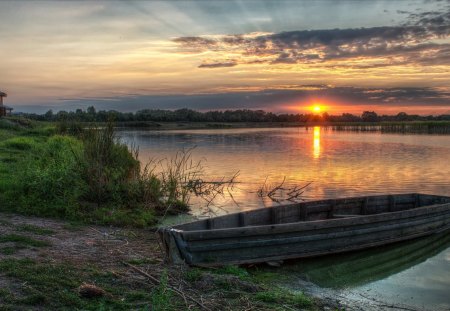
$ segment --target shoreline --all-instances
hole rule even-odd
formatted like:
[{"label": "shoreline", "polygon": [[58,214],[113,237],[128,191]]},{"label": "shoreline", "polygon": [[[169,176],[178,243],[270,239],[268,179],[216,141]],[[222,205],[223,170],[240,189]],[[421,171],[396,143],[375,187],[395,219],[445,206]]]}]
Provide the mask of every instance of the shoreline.
[{"label": "shoreline", "polygon": [[236,129],[268,129],[291,128],[308,128],[321,127],[337,131],[373,132],[407,134],[425,134],[450,135],[450,121],[416,121],[365,123],[361,122],[311,123],[287,122],[162,122],[144,121],[142,122],[116,122],[115,127],[119,130],[135,130],[158,131],[193,130],[213,130]]},{"label": "shoreline", "polygon": [[[135,310],[155,305],[155,296],[163,286],[165,292],[171,292],[171,288],[177,288],[185,297],[186,301],[173,293],[163,299],[165,310],[186,310],[192,308],[200,310],[301,310],[404,310],[417,311],[424,310],[415,307],[391,303],[371,297],[352,295],[351,290],[336,290],[324,288],[302,278],[296,278],[295,289],[283,281],[287,276],[275,268],[266,269],[264,265],[242,268],[235,266],[211,269],[184,266],[166,265],[156,234],[153,230],[73,223],[57,219],[36,217],[0,212],[0,261],[0,272],[3,276],[1,281],[0,302],[6,309],[28,308],[60,308],[77,306],[82,309],[93,310],[102,305],[121,310]],[[91,284],[106,292],[102,297],[88,299],[79,295],[80,287],[84,284]],[[47,274],[55,269],[59,270],[58,280]],[[143,277],[138,271],[146,271],[150,278]],[[194,301],[201,301],[201,306],[195,305]]]}]

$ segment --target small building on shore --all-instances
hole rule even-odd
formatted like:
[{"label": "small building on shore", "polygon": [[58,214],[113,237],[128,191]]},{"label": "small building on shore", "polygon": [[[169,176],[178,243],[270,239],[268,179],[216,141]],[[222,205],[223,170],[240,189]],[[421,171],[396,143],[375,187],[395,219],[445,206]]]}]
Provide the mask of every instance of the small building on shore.
[{"label": "small building on shore", "polygon": [[0,91],[0,117],[8,115],[10,115],[13,109],[14,108],[9,107],[4,105],[3,100],[4,97],[7,97],[7,94],[3,92]]}]

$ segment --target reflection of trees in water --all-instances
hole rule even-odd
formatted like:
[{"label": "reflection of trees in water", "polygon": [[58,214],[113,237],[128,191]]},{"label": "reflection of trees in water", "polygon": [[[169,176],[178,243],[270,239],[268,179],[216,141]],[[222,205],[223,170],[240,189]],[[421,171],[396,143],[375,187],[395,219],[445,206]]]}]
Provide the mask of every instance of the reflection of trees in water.
[{"label": "reflection of trees in water", "polygon": [[416,265],[436,255],[450,246],[450,233],[431,236],[406,242],[397,243],[387,246],[370,249],[369,250],[319,258],[314,258],[297,262],[293,265],[286,267],[287,270],[294,270],[302,274],[310,281],[322,287],[333,288],[355,287],[379,280],[400,272]]}]

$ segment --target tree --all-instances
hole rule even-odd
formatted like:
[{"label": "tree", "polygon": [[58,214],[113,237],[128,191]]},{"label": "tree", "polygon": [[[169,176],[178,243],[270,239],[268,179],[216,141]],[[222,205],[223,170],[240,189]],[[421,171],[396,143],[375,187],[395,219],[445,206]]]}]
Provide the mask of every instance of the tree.
[{"label": "tree", "polygon": [[364,122],[378,122],[379,120],[378,114],[373,111],[364,111],[361,117]]},{"label": "tree", "polygon": [[52,110],[51,109],[47,111],[44,115],[45,120],[49,121],[53,120],[54,114]]}]

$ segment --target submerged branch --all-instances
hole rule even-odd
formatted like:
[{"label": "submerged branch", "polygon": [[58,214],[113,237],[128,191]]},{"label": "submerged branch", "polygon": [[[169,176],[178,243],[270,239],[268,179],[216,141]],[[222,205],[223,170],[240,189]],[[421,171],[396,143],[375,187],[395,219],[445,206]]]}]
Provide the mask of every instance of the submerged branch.
[{"label": "submerged branch", "polygon": [[302,196],[305,191],[304,189],[308,187],[312,182],[308,182],[308,183],[302,186],[295,185],[291,187],[285,187],[286,177],[284,177],[281,183],[273,185],[267,184],[268,177],[267,176],[263,184],[256,192],[260,199],[269,198],[272,202],[281,203],[284,201],[288,201],[293,202],[302,201],[306,200]]}]

